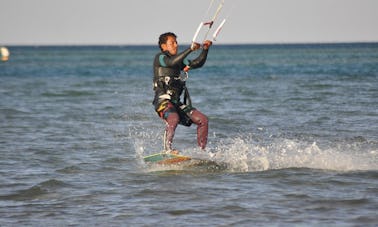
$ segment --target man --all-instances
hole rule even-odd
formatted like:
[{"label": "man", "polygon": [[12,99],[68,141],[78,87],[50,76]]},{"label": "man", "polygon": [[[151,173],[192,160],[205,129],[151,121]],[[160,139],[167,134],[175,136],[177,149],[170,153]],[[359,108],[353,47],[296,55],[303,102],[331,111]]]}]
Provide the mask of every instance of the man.
[{"label": "man", "polygon": [[[209,48],[213,43],[208,40],[204,41],[202,51],[198,57],[192,61],[185,59],[190,53],[200,48],[200,44],[196,43],[192,43],[191,47],[180,53],[178,51],[177,37],[174,33],[168,32],[159,36],[159,46],[162,51],[155,56],[153,68],[154,72],[154,76],[153,81],[154,85],[155,97],[153,103],[158,114],[166,123],[164,143],[165,152],[178,153],[178,151],[172,148],[172,142],[177,125],[180,123],[188,127],[193,123],[197,125],[197,142],[199,147],[204,150],[207,144],[208,130],[208,120],[206,116],[195,108],[191,106],[189,94],[185,84],[185,78],[181,75],[186,73],[190,69],[195,69],[203,66],[206,61]],[[184,103],[181,102],[180,97],[184,91]],[[189,99],[189,103],[185,102]]]}]

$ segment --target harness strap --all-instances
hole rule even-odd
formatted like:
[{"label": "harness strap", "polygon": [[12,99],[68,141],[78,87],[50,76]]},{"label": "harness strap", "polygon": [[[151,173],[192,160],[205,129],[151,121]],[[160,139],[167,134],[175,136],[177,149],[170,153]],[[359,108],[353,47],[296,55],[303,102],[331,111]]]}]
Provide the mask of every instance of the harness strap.
[{"label": "harness strap", "polygon": [[191,108],[192,104],[189,92],[186,86],[184,86],[184,104],[190,106]]}]

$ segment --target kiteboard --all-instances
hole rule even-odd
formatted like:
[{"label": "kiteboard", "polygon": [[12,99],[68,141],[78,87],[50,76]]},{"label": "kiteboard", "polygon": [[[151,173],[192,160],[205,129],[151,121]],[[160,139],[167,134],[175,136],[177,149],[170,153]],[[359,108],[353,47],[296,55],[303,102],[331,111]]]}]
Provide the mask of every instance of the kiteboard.
[{"label": "kiteboard", "polygon": [[187,167],[204,167],[208,169],[212,169],[223,170],[227,168],[227,165],[224,163],[219,163],[213,160],[201,158],[193,157],[178,154],[174,154],[161,152],[157,153],[143,157],[144,162],[147,164],[155,165],[153,164],[160,165],[169,166],[171,165]]},{"label": "kiteboard", "polygon": [[190,158],[192,157],[175,154],[160,152],[162,153],[151,154],[153,155],[146,156],[143,158],[146,163],[165,164],[173,164],[188,161],[192,159]]}]

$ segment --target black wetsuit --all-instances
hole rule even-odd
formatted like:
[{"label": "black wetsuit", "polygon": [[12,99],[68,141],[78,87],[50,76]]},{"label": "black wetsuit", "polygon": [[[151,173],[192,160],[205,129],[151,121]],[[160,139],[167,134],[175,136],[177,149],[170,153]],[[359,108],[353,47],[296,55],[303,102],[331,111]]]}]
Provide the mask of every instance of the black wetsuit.
[{"label": "black wetsuit", "polygon": [[197,58],[192,61],[186,59],[186,57],[193,51],[189,48],[184,51],[174,56],[170,55],[168,51],[158,53],[155,57],[153,68],[154,72],[153,82],[154,84],[155,97],[153,103],[157,112],[161,103],[166,100],[169,100],[176,105],[180,104],[180,97],[183,91],[185,86],[185,81],[180,80],[180,74],[183,69],[188,66],[192,69],[202,67],[206,61],[208,52],[208,50],[202,50],[201,54]]},{"label": "black wetsuit", "polygon": [[[153,67],[154,71],[153,81],[154,85],[155,97],[153,102],[156,111],[161,118],[165,120],[166,124],[164,147],[167,150],[172,150],[172,142],[176,128],[179,123],[186,126],[189,126],[193,123],[197,125],[197,139],[198,145],[201,149],[205,149],[207,143],[208,129],[208,118],[203,113],[192,107],[190,101],[186,104],[185,99],[189,95],[185,85],[185,80],[181,79],[180,74],[187,65],[191,68],[198,68],[203,66],[207,58],[208,50],[202,50],[201,54],[195,59],[192,61],[186,60],[186,57],[193,51],[189,48],[184,51],[174,56],[170,55],[168,51],[156,54]],[[184,103],[181,103],[180,96],[185,90]]]}]

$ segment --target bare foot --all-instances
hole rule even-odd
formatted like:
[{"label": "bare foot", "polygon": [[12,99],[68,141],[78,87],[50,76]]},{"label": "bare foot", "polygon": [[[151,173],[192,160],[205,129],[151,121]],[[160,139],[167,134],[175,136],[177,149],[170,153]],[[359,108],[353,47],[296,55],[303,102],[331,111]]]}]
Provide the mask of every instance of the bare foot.
[{"label": "bare foot", "polygon": [[171,154],[178,155],[179,153],[179,151],[175,149],[171,150],[168,152]]}]

